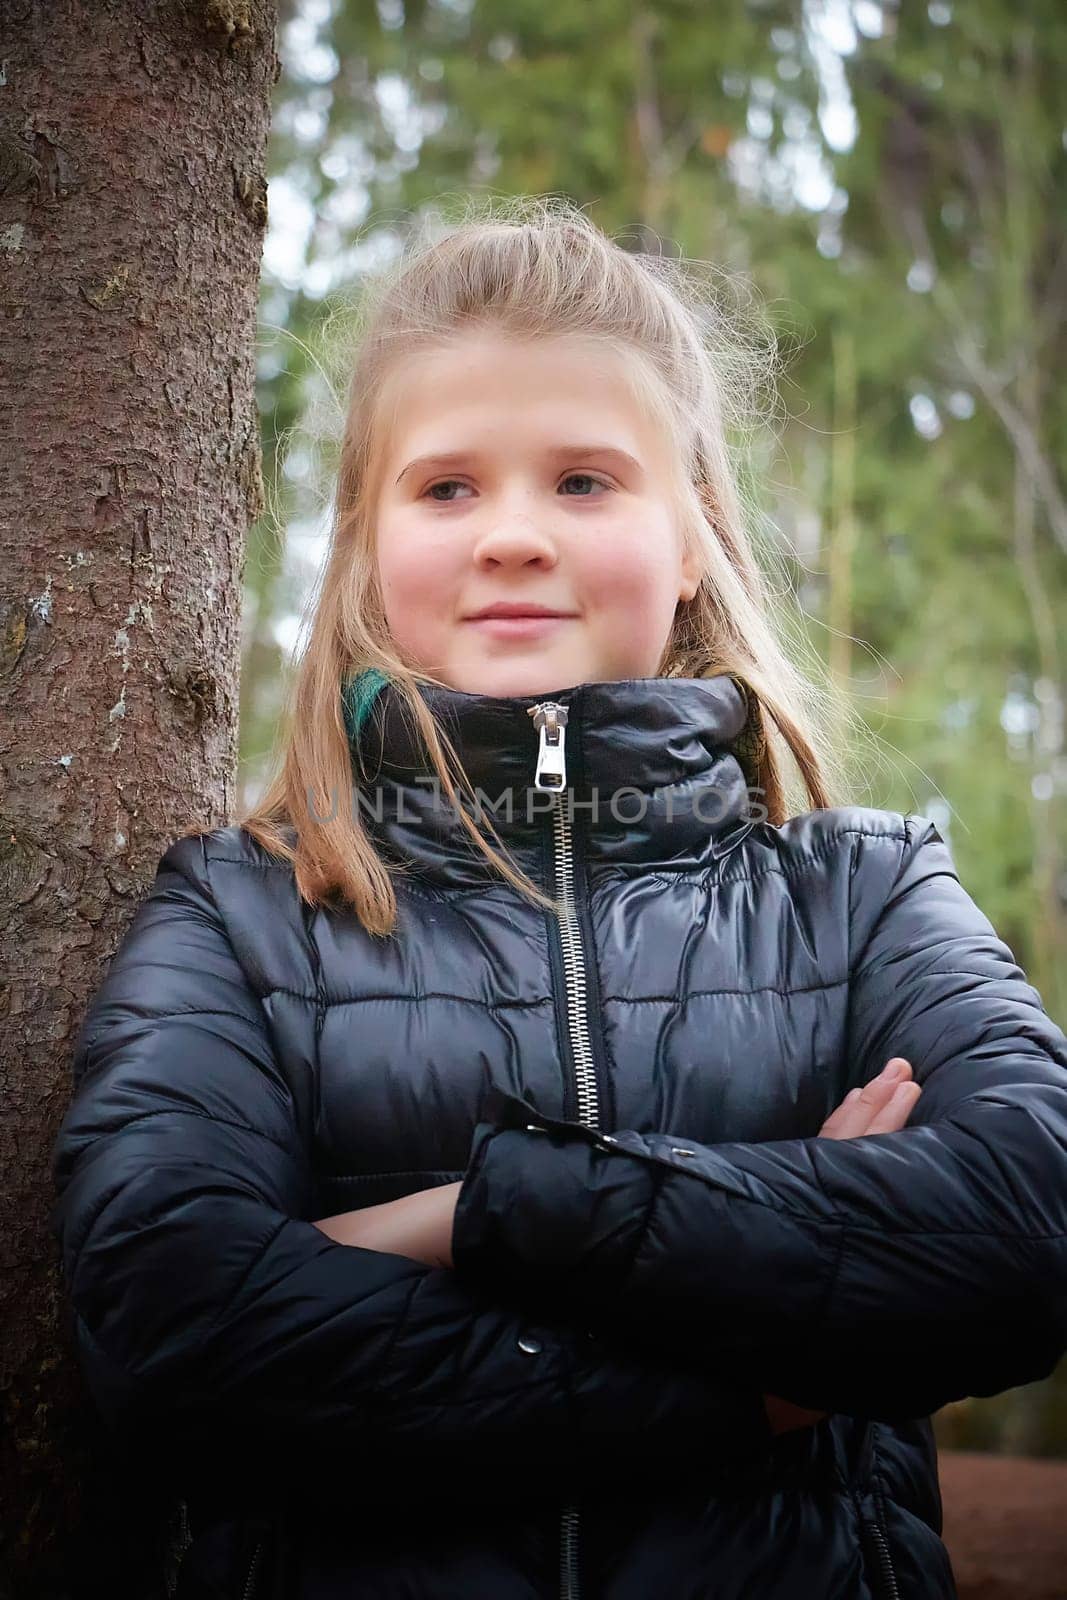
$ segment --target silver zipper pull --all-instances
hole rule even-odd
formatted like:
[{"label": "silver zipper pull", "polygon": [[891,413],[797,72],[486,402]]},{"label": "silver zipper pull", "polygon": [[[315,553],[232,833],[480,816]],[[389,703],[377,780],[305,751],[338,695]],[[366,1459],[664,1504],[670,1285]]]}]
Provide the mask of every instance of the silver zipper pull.
[{"label": "silver zipper pull", "polygon": [[540,733],[539,747],[534,780],[534,786],[542,790],[560,790],[566,786],[565,754],[565,729],[568,719],[568,709],[556,702],[544,702],[527,709]]}]

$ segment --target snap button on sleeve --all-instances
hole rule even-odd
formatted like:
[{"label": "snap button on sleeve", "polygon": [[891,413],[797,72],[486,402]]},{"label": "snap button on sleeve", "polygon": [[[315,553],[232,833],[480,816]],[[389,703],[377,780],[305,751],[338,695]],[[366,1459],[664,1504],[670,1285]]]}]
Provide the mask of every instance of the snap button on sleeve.
[{"label": "snap button on sleeve", "polygon": [[542,1344],[540,1340],[535,1337],[528,1335],[521,1335],[517,1341],[519,1349],[528,1354],[533,1354],[540,1353],[542,1349]]}]

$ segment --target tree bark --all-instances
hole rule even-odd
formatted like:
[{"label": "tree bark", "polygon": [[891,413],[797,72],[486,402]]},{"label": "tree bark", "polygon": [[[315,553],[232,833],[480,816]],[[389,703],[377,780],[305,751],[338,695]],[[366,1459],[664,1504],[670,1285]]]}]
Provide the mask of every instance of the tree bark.
[{"label": "tree bark", "polygon": [[241,590],[247,528],[262,512],[261,456],[254,391],[258,278],[267,211],[265,169],[272,87],[278,75],[274,0],[2,0],[0,117],[0,864],[5,955],[0,992],[0,1163],[4,1176],[0,1241],[0,1494],[4,1507],[0,1595],[145,1597],[161,1591],[158,1557],[168,1506],[108,1453],[72,1357],[69,1318],[50,1229],[52,1144],[71,1091],[71,1048],[84,1011],[168,843],[192,821],[208,829],[229,819],[236,787]]}]

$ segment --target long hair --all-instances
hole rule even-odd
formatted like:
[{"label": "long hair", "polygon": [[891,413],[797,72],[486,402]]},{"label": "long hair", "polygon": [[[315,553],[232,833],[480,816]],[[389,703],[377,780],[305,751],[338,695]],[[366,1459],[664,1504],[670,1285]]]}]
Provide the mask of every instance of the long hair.
[{"label": "long hair", "polygon": [[[401,659],[388,631],[376,567],[374,513],[390,430],[382,390],[395,360],[454,344],[479,326],[521,339],[574,335],[598,341],[623,359],[635,393],[672,445],[671,494],[685,548],[699,551],[702,577],[695,597],[679,604],[656,676],[700,678],[729,673],[742,683],[751,708],[745,743],[768,820],[777,825],[799,810],[842,804],[847,797],[846,761],[837,747],[851,714],[832,681],[794,664],[806,645],[791,629],[757,554],[734,444],[776,359],[776,339],[714,288],[718,280],[734,291],[740,283],[707,263],[629,251],[602,231],[576,205],[556,195],[467,200],[465,214],[449,226],[433,215],[415,228],[396,260],[367,281],[361,293],[331,519],[329,549],[302,652],[292,671],[272,757],[274,771],[260,797],[238,821],[269,853],[292,863],[299,893],[312,906],[340,900],[371,933],[387,936],[396,928],[397,907],[392,878],[404,867],[386,864],[361,819],[341,695],[357,678],[375,671],[389,678],[463,827],[505,880],[540,906],[558,908],[511,860],[485,813],[486,833],[466,811],[470,787],[453,746],[418,692],[442,681]],[[800,776],[798,789],[783,765],[788,752]]]}]

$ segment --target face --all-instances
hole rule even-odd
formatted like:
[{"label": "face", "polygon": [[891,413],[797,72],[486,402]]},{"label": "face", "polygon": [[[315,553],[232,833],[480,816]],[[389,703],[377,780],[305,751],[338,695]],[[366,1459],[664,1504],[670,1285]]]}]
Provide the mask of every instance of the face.
[{"label": "face", "polygon": [[[394,416],[377,508],[377,560],[389,630],[402,656],[460,691],[498,696],[530,695],[587,682],[651,676],[657,671],[679,601],[693,598],[700,580],[695,564],[682,550],[668,496],[668,462],[660,436],[627,388],[615,355],[571,339],[520,342],[491,332],[478,332],[448,349],[418,353],[392,372],[384,400]],[[475,621],[471,615],[499,602],[546,607],[559,615],[538,620]]]}]

